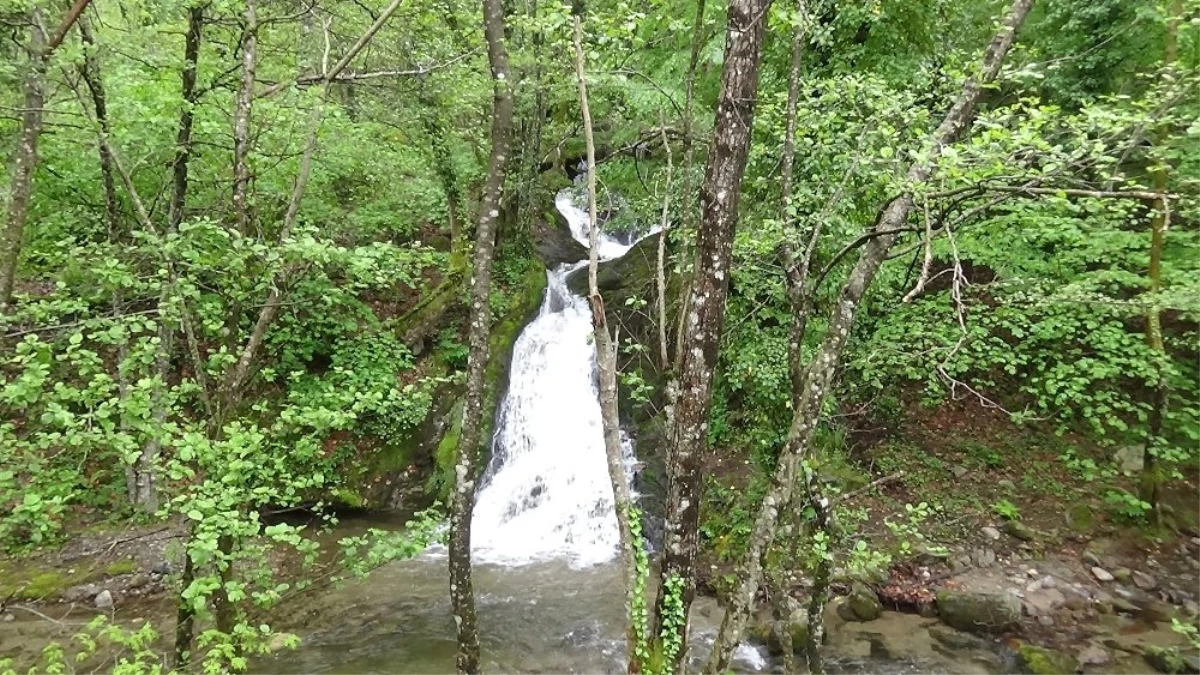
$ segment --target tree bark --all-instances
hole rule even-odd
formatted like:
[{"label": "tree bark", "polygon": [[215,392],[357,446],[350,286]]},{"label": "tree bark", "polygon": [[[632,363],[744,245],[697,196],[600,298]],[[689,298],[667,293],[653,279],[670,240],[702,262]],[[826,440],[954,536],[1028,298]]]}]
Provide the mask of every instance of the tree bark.
[{"label": "tree bark", "polygon": [[29,13],[30,33],[28,48],[29,58],[23,78],[24,98],[24,109],[21,114],[21,129],[16,150],[8,199],[8,218],[0,243],[0,302],[6,311],[11,308],[17,264],[23,240],[34,176],[38,160],[38,144],[43,122],[45,76],[47,67],[46,37],[41,26],[40,12],[35,8]]},{"label": "tree bark", "polygon": [[469,345],[467,389],[455,471],[455,486],[452,501],[449,549],[450,590],[458,646],[456,666],[459,673],[478,673],[480,668],[480,652],[476,611],[471,578],[471,520],[477,486],[483,417],[484,379],[489,353],[491,268],[494,250],[496,221],[499,217],[513,118],[513,104],[507,51],[505,45],[505,17],[501,0],[483,0],[483,25],[493,85],[493,109],[489,171],[484,185],[475,238],[468,341]]},{"label": "tree bark", "polygon": [[[687,646],[687,616],[695,591],[694,567],[698,544],[699,511],[703,485],[701,472],[707,453],[708,414],[712,395],[712,376],[716,369],[723,326],[733,240],[736,228],[741,185],[748,153],[755,108],[765,24],[770,0],[730,0],[720,95],[704,183],[700,195],[702,218],[697,234],[691,298],[685,319],[684,337],[679,350],[679,398],[675,408],[667,462],[668,481],[663,554],[654,635],[680,645],[674,659],[662,665],[669,673],[681,670]],[[683,607],[676,629],[669,628],[664,618],[676,602]],[[671,598],[672,588],[679,588],[680,598]]]},{"label": "tree bark", "polygon": [[[1165,372],[1167,356],[1162,332],[1161,317],[1158,295],[1161,290],[1162,263],[1166,234],[1170,221],[1170,201],[1164,196],[1158,202],[1151,225],[1151,241],[1148,277],[1151,302],[1146,314],[1146,339],[1156,361],[1157,379],[1153,392],[1147,430],[1147,437],[1143,455],[1143,467],[1139,483],[1139,498],[1150,505],[1152,519],[1157,523],[1160,518],[1158,506],[1162,470],[1157,466],[1154,449],[1161,435],[1168,390]],[[1164,55],[1164,68],[1173,68],[1177,57],[1177,39],[1178,25],[1182,15],[1182,0],[1174,0],[1170,6]],[[1155,191],[1165,195],[1167,188],[1167,174],[1165,168],[1159,167],[1153,173]],[[1169,129],[1159,128],[1157,141],[1160,146],[1168,141]]]},{"label": "tree bark", "polygon": [[638,673],[642,670],[637,648],[645,639],[635,618],[635,608],[638,601],[638,577],[636,545],[630,519],[636,517],[625,471],[621,445],[618,402],[616,346],[607,324],[603,300],[598,288],[597,275],[599,256],[599,225],[597,213],[595,146],[586,79],[586,57],[583,45],[583,25],[584,3],[578,0],[573,4],[575,65],[588,162],[587,183],[589,227],[589,294],[592,313],[594,342],[599,379],[599,398],[607,465],[614,496],[614,508],[619,528],[621,557],[624,576],[626,607],[627,669],[629,673]]},{"label": "tree bark", "polygon": [[232,201],[237,228],[244,235],[251,234],[251,219],[248,193],[251,178],[248,158],[249,148],[250,123],[256,76],[257,56],[257,33],[258,27],[255,0],[246,0],[244,32],[242,42],[242,80],[237,94],[234,115],[233,140],[234,144],[234,176]]},{"label": "tree bark", "polygon": [[860,257],[845,284],[829,322],[826,334],[808,370],[800,403],[795,409],[788,439],[781,451],[778,466],[772,478],[772,484],[760,507],[739,573],[739,582],[728,604],[720,632],[706,671],[712,673],[725,670],[742,633],[761,580],[763,558],[771,545],[780,511],[790,505],[800,462],[806,453],[820,416],[821,407],[838,365],[859,305],[913,207],[912,187],[927,182],[934,162],[945,146],[959,139],[971,123],[985,86],[995,78],[1034,0],[1014,0],[1002,27],[987,49],[978,75],[968,78],[957,100],[930,138],[929,163],[913,163],[906,174],[910,190],[889,202],[874,226],[875,232],[889,232],[870,239],[861,250]]}]

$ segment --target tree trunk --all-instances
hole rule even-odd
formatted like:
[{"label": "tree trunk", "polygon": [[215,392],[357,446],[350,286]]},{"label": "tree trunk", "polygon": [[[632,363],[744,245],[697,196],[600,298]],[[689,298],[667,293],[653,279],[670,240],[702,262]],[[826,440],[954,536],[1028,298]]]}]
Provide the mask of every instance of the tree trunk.
[{"label": "tree trunk", "polygon": [[[742,633],[761,580],[763,558],[771,545],[780,511],[790,505],[798,468],[818,423],[824,398],[837,368],[861,299],[877,273],[897,235],[894,231],[904,225],[913,206],[912,193],[907,192],[889,203],[874,226],[874,232],[890,232],[872,238],[866,243],[841,292],[823,340],[808,370],[800,404],[795,410],[788,439],[781,452],[770,490],[764,498],[755,522],[739,574],[739,582],[729,602],[707,671],[713,673],[725,670]],[[1025,19],[1034,0],[1015,0],[1001,29],[987,49],[979,75],[968,78],[958,98],[930,139],[929,162],[935,161],[944,147],[960,138],[972,120],[985,86],[995,78],[1014,40],[1016,31]],[[928,181],[932,164],[915,163],[906,174],[909,185],[916,186]]]},{"label": "tree trunk", "polygon": [[508,160],[513,113],[513,104],[507,52],[505,46],[505,18],[501,0],[483,0],[483,21],[494,94],[489,171],[484,185],[475,237],[469,330],[468,380],[455,474],[455,486],[452,502],[449,549],[450,590],[458,644],[456,666],[459,673],[478,673],[480,668],[480,652],[475,605],[471,577],[470,527],[477,485],[483,416],[484,378],[489,355],[490,299],[491,274],[496,222],[499,216],[506,166]]},{"label": "tree trunk", "polygon": [[234,115],[233,139],[234,143],[234,177],[232,198],[235,218],[238,230],[244,235],[249,235],[251,228],[250,206],[248,202],[249,183],[251,179],[248,159],[249,149],[250,122],[256,75],[257,32],[258,28],[255,0],[246,0],[244,33],[242,43],[243,60],[241,85],[237,94]]},{"label": "tree trunk", "polygon": [[708,415],[723,326],[733,240],[736,228],[741,184],[748,154],[755,109],[763,37],[770,0],[730,0],[722,82],[705,180],[700,193],[702,220],[697,232],[694,274],[683,339],[679,351],[679,399],[676,405],[667,461],[668,481],[662,566],[656,610],[656,628],[653,634],[679,650],[663,666],[669,673],[681,670],[687,646],[687,616],[695,591],[694,567],[698,544],[699,512],[703,486],[701,472],[707,452]]},{"label": "tree trunk", "polygon": [[608,471],[614,495],[614,508],[619,527],[621,555],[624,576],[627,624],[626,628],[628,673],[638,673],[642,670],[637,648],[646,641],[639,631],[640,623],[635,616],[639,592],[636,542],[630,520],[636,517],[625,471],[621,443],[618,403],[616,347],[607,325],[604,303],[599,291],[597,280],[599,242],[594,135],[586,82],[586,58],[583,46],[583,25],[584,3],[578,0],[573,4],[575,65],[586,146],[588,169],[587,177],[589,232],[589,293],[592,312],[594,341],[599,375],[599,398]]},{"label": "tree trunk", "polygon": [[[1165,197],[1159,200],[1151,225],[1151,240],[1148,276],[1151,302],[1146,314],[1146,339],[1156,361],[1157,379],[1152,397],[1139,488],[1139,498],[1150,505],[1152,519],[1156,524],[1160,518],[1158,505],[1162,471],[1157,465],[1154,449],[1161,436],[1164,412],[1168,393],[1165,372],[1167,356],[1162,333],[1160,301],[1162,262],[1166,233],[1169,227],[1170,205]],[[1174,0],[1170,6],[1164,55],[1164,67],[1171,70],[1177,58],[1177,31],[1182,12],[1182,0]],[[1165,168],[1160,167],[1153,172],[1155,193],[1167,193],[1167,174]],[[1160,129],[1158,133],[1158,145],[1168,142],[1169,129]]]},{"label": "tree trunk", "polygon": [[21,116],[21,127],[14,159],[7,202],[7,220],[0,236],[0,312],[8,312],[11,308],[17,268],[38,159],[38,142],[42,128],[45,99],[45,78],[49,59],[91,0],[74,0],[57,29],[47,38],[41,23],[42,19],[39,9],[35,6],[29,11],[30,38],[26,50],[29,57],[23,76],[24,106]]},{"label": "tree trunk", "polygon": [[0,243],[0,303],[6,311],[11,308],[17,266],[27,218],[34,176],[38,160],[38,143],[42,127],[45,98],[44,90],[48,56],[45,45],[46,37],[41,26],[40,12],[35,7],[29,13],[30,35],[27,51],[30,56],[23,76],[24,108],[21,114],[21,128],[16,150],[8,198],[8,218]]}]

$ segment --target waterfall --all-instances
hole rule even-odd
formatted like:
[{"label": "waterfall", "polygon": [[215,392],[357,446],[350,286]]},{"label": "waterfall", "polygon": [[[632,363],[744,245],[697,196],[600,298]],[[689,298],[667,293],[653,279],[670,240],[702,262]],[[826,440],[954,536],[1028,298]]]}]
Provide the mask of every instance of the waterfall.
[{"label": "waterfall", "polygon": [[[472,549],[476,560],[506,564],[519,564],[554,558],[566,559],[574,566],[587,566],[609,561],[618,553],[619,535],[604,443],[590,308],[586,299],[569,291],[566,281],[570,273],[588,264],[583,262],[563,264],[548,272],[548,283],[538,315],[520,334],[514,346],[508,390],[500,407],[492,448],[492,457],[477,497],[472,524]],[[577,206],[570,188],[557,194],[556,206],[568,221],[573,238],[588,246],[588,213]],[[622,256],[633,246],[600,234],[599,256],[606,260]],[[627,473],[633,460],[632,444],[623,436]]]}]

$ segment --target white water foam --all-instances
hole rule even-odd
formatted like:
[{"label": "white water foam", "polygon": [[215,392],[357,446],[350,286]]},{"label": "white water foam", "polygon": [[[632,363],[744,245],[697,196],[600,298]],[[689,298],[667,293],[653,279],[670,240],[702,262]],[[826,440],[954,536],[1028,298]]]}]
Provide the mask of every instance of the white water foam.
[{"label": "white water foam", "polygon": [[[508,390],[498,415],[492,458],[475,505],[472,526],[472,547],[475,560],[511,565],[560,558],[575,566],[588,566],[612,560],[618,552],[619,536],[603,438],[590,310],[587,300],[566,288],[568,274],[588,264],[580,261],[548,271],[548,286],[538,316],[522,331],[514,346]],[[556,196],[556,206],[566,218],[575,239],[588,246],[588,213],[576,206],[571,190],[563,190]],[[632,248],[601,234],[598,251],[602,259],[618,258]],[[627,474],[633,459],[632,445],[624,439]]]}]

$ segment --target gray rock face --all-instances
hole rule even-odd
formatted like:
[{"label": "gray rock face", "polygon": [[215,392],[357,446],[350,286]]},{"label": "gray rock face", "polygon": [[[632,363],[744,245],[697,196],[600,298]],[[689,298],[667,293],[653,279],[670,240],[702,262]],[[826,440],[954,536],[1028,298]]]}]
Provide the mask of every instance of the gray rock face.
[{"label": "gray rock face", "polygon": [[554,267],[560,264],[580,261],[588,257],[588,250],[574,238],[564,217],[555,209],[550,209],[544,219],[540,219],[532,226],[531,237],[535,251],[547,267]]},{"label": "gray rock face", "polygon": [[937,604],[941,621],[954,628],[976,633],[1001,633],[1015,630],[1019,625],[1021,614],[1021,604],[1018,599],[1008,594],[976,593],[942,590],[937,593]]}]

